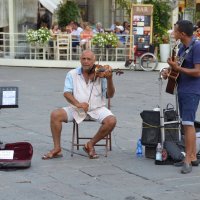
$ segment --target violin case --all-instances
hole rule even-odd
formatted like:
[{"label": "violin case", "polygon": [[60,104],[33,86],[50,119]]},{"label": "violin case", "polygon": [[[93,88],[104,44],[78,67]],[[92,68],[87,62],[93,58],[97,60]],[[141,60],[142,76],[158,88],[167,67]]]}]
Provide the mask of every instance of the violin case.
[{"label": "violin case", "polygon": [[27,142],[23,142],[9,143],[3,144],[1,141],[0,146],[0,169],[17,168],[29,168],[31,165],[31,161],[33,153],[33,148],[31,144]]}]

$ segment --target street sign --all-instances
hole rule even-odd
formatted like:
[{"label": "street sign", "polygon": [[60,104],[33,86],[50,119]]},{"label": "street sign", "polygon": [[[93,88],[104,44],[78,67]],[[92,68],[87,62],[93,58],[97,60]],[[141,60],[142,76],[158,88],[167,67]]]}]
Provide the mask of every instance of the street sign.
[{"label": "street sign", "polygon": [[151,43],[152,43],[153,29],[153,5],[149,4],[132,4],[131,11],[131,18],[130,37],[130,44],[129,57],[131,57],[132,51],[132,49],[135,49],[145,51],[149,48]]}]

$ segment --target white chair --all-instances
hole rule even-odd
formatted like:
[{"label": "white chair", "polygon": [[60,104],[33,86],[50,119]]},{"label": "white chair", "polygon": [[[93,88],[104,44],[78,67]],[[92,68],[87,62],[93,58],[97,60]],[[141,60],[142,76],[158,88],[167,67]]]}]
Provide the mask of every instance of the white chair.
[{"label": "white chair", "polygon": [[122,61],[125,61],[126,59],[127,52],[127,48],[125,47],[116,47],[115,50],[115,61],[120,61],[118,60]]},{"label": "white chair", "polygon": [[48,46],[46,44],[42,45],[37,44],[35,45],[31,45],[30,43],[30,58],[33,59],[31,58],[37,59],[41,59],[46,60],[46,55],[48,59],[49,57]]},{"label": "white chair", "polygon": [[70,59],[71,61],[71,35],[67,34],[58,34],[57,37],[57,44],[56,46],[57,50],[56,48],[57,54],[57,60],[60,60],[62,58],[66,58],[68,60]]},{"label": "white chair", "polygon": [[115,61],[121,60],[122,61],[126,61],[127,58],[129,53],[129,43],[127,35],[124,35],[125,39],[125,44],[120,47],[116,47],[115,50]]}]

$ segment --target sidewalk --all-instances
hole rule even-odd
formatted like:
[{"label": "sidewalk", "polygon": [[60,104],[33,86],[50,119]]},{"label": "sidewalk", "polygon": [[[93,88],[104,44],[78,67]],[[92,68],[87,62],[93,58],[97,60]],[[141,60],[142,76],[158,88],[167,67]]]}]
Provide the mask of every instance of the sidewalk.
[{"label": "sidewalk", "polygon": [[[67,69],[51,68],[0,67],[0,86],[19,86],[19,108],[0,110],[0,140],[7,142],[29,141],[33,146],[34,150],[31,169],[19,170],[0,171],[0,182],[1,200],[66,200],[169,200],[198,200],[200,195],[200,167],[193,167],[192,173],[185,175],[180,174],[180,168],[169,165],[159,166],[154,164],[154,160],[143,157],[138,159],[135,155],[136,145],[138,139],[141,135],[141,127],[142,121],[139,114],[144,110],[150,110],[159,105],[159,95],[158,72],[130,71],[126,70],[122,76],[113,75],[116,88],[116,94],[111,103],[111,109],[116,116],[118,121],[117,126],[114,131],[112,137],[113,150],[108,153],[108,158],[104,157],[104,151],[103,147],[97,147],[96,151],[100,154],[100,158],[96,160],[89,160],[85,153],[81,148],[72,158],[70,154],[72,131],[72,124],[64,124],[62,135],[63,158],[49,160],[45,161],[41,159],[42,155],[52,148],[52,140],[49,125],[49,118],[51,111],[55,108],[64,106],[66,104],[63,95],[63,84]],[[163,93],[163,103],[164,107],[168,103],[174,103],[175,99],[173,95]],[[97,129],[98,126],[86,123],[81,127],[81,131],[91,132]],[[200,109],[197,114],[197,120],[200,121]],[[167,83],[163,82],[163,92]]]},{"label": "sidewalk", "polygon": [[[42,68],[40,67],[47,68],[70,68],[74,68],[80,65],[80,61],[78,60],[65,61],[63,60],[45,60],[29,59],[31,60],[23,59],[7,59],[5,58],[1,59],[0,57],[0,67],[6,66],[15,67],[19,67],[17,66],[24,67],[35,67]],[[108,65],[112,66],[113,69],[127,69],[125,66],[125,61],[117,61],[119,62],[113,61],[99,61],[97,60],[96,64],[104,65]],[[154,69],[157,71],[165,67],[168,67],[168,63],[158,62],[158,64],[156,68]],[[139,66],[136,67],[141,70]]]}]

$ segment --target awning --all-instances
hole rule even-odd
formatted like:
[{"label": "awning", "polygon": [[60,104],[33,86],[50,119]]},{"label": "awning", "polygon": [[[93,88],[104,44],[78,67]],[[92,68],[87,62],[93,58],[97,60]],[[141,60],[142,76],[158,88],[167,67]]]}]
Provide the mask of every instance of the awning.
[{"label": "awning", "polygon": [[63,1],[61,0],[39,0],[40,3],[48,10],[52,13],[53,13],[59,4],[59,3]]}]

